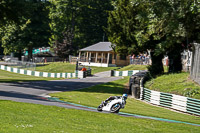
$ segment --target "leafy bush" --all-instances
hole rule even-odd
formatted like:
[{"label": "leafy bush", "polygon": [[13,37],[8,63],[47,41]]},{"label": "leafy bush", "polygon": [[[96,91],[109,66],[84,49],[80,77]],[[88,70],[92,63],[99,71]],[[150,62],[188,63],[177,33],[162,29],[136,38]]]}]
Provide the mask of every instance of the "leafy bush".
[{"label": "leafy bush", "polygon": [[190,88],[186,88],[184,92],[183,93],[184,96],[188,97],[192,97],[199,96],[200,94],[200,89],[199,88],[195,89]]}]

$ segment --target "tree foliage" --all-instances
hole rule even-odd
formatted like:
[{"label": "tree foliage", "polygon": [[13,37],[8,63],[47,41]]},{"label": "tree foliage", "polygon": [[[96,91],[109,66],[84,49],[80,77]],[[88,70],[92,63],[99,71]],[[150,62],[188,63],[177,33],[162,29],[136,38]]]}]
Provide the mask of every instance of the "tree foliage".
[{"label": "tree foliage", "polygon": [[72,42],[73,36],[70,31],[65,31],[67,32],[63,32],[62,38],[63,36],[63,41],[61,42],[56,41],[54,45],[54,49],[57,55],[63,59],[64,62],[64,60],[67,56],[72,54],[73,53],[72,48]]},{"label": "tree foliage", "polygon": [[187,48],[188,44],[194,40],[199,40],[199,14],[199,5],[195,4],[195,0],[182,0],[178,1],[170,0],[165,1],[161,0],[150,0],[146,1],[142,0],[119,0],[115,7],[115,10],[110,13],[109,17],[108,26],[109,40],[117,45],[117,51],[120,53],[137,53],[148,49],[151,51],[152,65],[150,69],[157,73],[155,75],[163,72],[162,62],[162,58],[164,55],[168,55],[170,59],[170,69],[174,72],[181,71],[182,67],[180,57],[181,59],[181,53],[183,49]]},{"label": "tree foliage", "polygon": [[29,7],[28,9],[24,11],[26,15],[22,16],[17,16],[17,22],[15,21],[7,21],[4,25],[0,27],[0,34],[2,43],[2,47],[4,47],[4,52],[5,54],[9,54],[11,52],[15,52],[19,53],[19,58],[24,50],[27,49],[29,50],[29,59],[33,58],[32,57],[32,51],[33,47],[49,46],[48,45],[48,41],[50,34],[50,29],[48,25],[49,22],[48,17],[48,11],[46,7],[48,4],[48,2],[37,1],[35,0],[31,0],[29,1],[24,1],[23,6],[24,7]]},{"label": "tree foliage", "polygon": [[27,7],[24,7],[24,4],[25,0],[1,0],[0,3],[0,25],[4,24],[8,21],[13,21],[18,22],[18,16],[22,16],[26,14],[25,13],[23,9]]},{"label": "tree foliage", "polygon": [[[105,40],[107,39],[104,31],[103,27],[107,27],[107,23],[108,11],[113,9],[113,7],[111,3],[111,0],[101,1],[103,0],[83,0],[85,1],[77,0],[52,0],[51,3],[49,16],[51,20],[50,26],[52,31],[52,35],[50,39],[50,45],[54,47],[57,42],[61,43],[64,39],[63,33],[70,32],[70,36],[72,37],[71,46],[71,51],[75,51],[72,53],[75,54],[77,50],[84,47],[103,40],[103,35]],[[57,50],[59,49],[58,47]]]},{"label": "tree foliage", "polygon": [[[48,41],[51,47],[57,50],[63,50],[59,48],[62,43],[64,46],[63,40],[66,40],[66,38],[71,38],[71,41],[66,41],[71,43],[68,49],[73,52],[67,52],[67,54],[76,54],[76,51],[79,49],[103,40],[108,40],[104,31],[104,27],[107,27],[107,23],[108,11],[113,10],[112,1],[116,1],[114,0],[62,0],[52,0],[48,1],[44,0],[2,0],[0,3],[0,27],[1,31],[2,45],[5,49],[4,51],[7,55],[11,52],[16,52],[24,49],[28,49],[29,53],[29,58],[33,57],[32,56],[32,48],[49,45],[47,43]],[[69,35],[69,37],[65,36]]]}]

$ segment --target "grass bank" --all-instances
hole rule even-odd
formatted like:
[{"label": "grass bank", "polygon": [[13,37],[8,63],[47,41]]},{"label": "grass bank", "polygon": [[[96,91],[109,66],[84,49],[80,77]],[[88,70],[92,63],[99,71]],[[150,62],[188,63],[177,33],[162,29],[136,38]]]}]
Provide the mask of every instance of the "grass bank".
[{"label": "grass bank", "polygon": [[[148,70],[148,65],[129,65],[127,66],[126,66],[122,68],[117,70],[117,71],[121,71],[134,70]],[[168,72],[168,67],[167,66],[163,66],[165,74],[166,73]]]},{"label": "grass bank", "polygon": [[[44,64],[44,66],[40,66],[36,67],[36,71],[48,72],[55,73],[65,72],[72,73],[75,71],[76,65],[74,64],[59,62],[51,62],[53,63]],[[91,66],[90,68],[92,69],[92,74],[94,74],[100,72],[112,70],[117,68],[119,67],[95,67]],[[86,68],[88,68],[87,65]]]},{"label": "grass bank", "polygon": [[134,70],[147,70],[147,65],[129,65],[127,66],[126,66],[122,68],[117,70],[117,71],[121,71]]},{"label": "grass bank", "polygon": [[77,133],[103,133],[101,132],[108,133],[128,133],[139,132],[143,133],[162,132],[166,132],[175,133],[179,132],[184,133],[199,133],[200,127],[191,126],[189,125],[170,123],[163,122],[151,120],[126,117],[119,116],[114,114],[108,114],[85,111],[78,110],[68,109],[52,106],[35,105],[35,104],[20,103],[8,101],[4,101],[0,100],[0,131],[4,133],[25,133],[29,132],[34,133],[62,133],[66,132]]},{"label": "grass bank", "polygon": [[55,78],[46,78],[31,76],[19,74],[15,73],[2,70],[0,70],[0,82],[15,82],[28,81],[32,81],[47,80],[55,80]]},{"label": "grass bank", "polygon": [[[93,107],[97,107],[101,102],[110,96],[121,95],[123,94],[124,85],[128,82],[128,77],[125,77],[124,79],[111,82],[99,85],[84,89],[75,91],[66,92],[50,94],[51,96],[60,98],[61,100],[75,103]],[[130,98],[128,98],[126,108],[120,111],[124,112],[142,115],[149,116],[158,117],[163,118],[176,120],[189,122],[194,123],[199,123],[200,125],[200,117],[197,117],[183,114],[171,111],[160,107],[156,107],[140,101]]]},{"label": "grass bank", "polygon": [[190,81],[189,74],[190,73],[182,72],[184,73],[172,74],[166,74],[158,77],[149,81],[145,84],[145,87],[151,89],[151,90],[155,90],[157,91],[171,93],[181,95],[194,98],[200,99],[200,86],[191,80]]}]

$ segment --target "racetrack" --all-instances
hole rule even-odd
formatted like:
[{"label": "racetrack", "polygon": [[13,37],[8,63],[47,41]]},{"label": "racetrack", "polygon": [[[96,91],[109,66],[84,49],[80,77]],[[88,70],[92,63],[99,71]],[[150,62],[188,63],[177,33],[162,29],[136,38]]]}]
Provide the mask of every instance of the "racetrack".
[{"label": "racetrack", "polygon": [[67,79],[63,80],[47,81],[42,81],[26,82],[22,82],[4,83],[0,83],[0,99],[5,100],[10,100],[20,102],[30,103],[47,105],[51,105],[64,107],[63,105],[59,105],[59,103],[56,103],[48,101],[38,98],[39,97],[44,97],[50,93],[61,92],[66,91],[70,91],[85,88],[93,86],[99,84],[105,83],[119,79],[121,78],[119,77],[87,77],[89,78],[81,79]]},{"label": "racetrack", "polygon": [[[0,83],[0,99],[5,100],[9,100],[13,101],[29,103],[46,105],[53,106],[63,107],[66,108],[83,110],[97,112],[96,108],[92,107],[89,107],[71,103],[61,101],[58,99],[53,99],[47,96],[50,93],[76,90],[78,89],[90,87],[95,85],[105,83],[116,80],[122,78],[120,77],[106,77],[104,72],[102,76],[100,73],[100,76],[98,75],[94,77],[90,77],[83,79],[67,79],[63,80],[47,81],[41,81],[13,83]],[[200,125],[191,123],[184,122],[165,119],[153,117],[143,116],[134,114],[130,114],[121,112],[117,114],[122,116],[129,117],[133,117],[146,119],[150,119],[168,122],[177,123],[182,123],[196,126],[200,126]],[[107,112],[102,112],[105,113],[109,113]]]}]

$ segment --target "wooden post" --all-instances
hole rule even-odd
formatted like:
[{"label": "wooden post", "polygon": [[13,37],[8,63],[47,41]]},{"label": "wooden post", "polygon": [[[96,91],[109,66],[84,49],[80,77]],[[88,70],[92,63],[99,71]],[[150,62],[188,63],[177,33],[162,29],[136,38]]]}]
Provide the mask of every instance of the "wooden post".
[{"label": "wooden post", "polygon": [[79,51],[79,62],[81,59],[81,51]]},{"label": "wooden post", "polygon": [[86,62],[86,56],[85,58],[86,54],[84,51],[84,60],[82,61]]},{"label": "wooden post", "polygon": [[88,57],[88,51],[86,57],[86,62],[90,61],[89,60]]},{"label": "wooden post", "polygon": [[89,56],[90,61],[88,62],[91,62],[91,53],[90,51]]},{"label": "wooden post", "polygon": [[107,60],[107,64],[109,64],[109,61],[110,53],[108,53]]},{"label": "wooden post", "polygon": [[97,51],[96,56],[95,63],[97,63],[98,52]]},{"label": "wooden post", "polygon": [[103,54],[102,52],[101,63],[103,63]]}]

